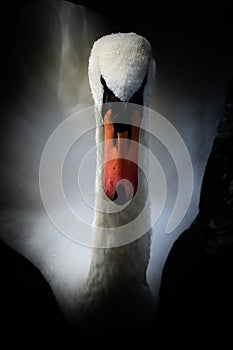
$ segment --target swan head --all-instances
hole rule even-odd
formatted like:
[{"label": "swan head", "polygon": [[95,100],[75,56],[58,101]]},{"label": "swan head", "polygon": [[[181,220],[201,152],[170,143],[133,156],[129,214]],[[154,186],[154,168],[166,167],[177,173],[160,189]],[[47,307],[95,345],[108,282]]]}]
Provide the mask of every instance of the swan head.
[{"label": "swan head", "polygon": [[88,70],[90,87],[97,112],[96,115],[98,125],[103,124],[103,135],[104,147],[103,186],[105,194],[112,200],[116,201],[117,204],[123,204],[133,197],[137,191],[138,183],[138,146],[142,114],[142,110],[141,106],[148,106],[153,88],[155,75],[155,62],[150,43],[143,37],[135,33],[118,33],[104,36],[94,42],[89,59],[89,65]]}]

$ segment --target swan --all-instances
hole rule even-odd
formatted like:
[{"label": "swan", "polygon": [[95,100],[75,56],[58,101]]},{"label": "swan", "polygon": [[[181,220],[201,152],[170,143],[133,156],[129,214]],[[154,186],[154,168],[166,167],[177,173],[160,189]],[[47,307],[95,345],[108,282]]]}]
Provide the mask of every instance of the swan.
[{"label": "swan", "polygon": [[[107,319],[120,320],[124,314],[124,324],[135,329],[137,321],[142,329],[156,310],[156,302],[149,287],[146,275],[150,254],[151,230],[149,230],[139,238],[127,244],[123,241],[117,246],[111,246],[114,236],[122,235],[121,227],[129,224],[144,208],[148,193],[147,185],[137,165],[138,143],[143,138],[146,143],[146,135],[140,128],[141,120],[143,116],[140,104],[148,105],[154,84],[155,70],[155,61],[150,44],[145,38],[135,33],[116,33],[103,36],[94,43],[89,60],[89,80],[95,107],[95,115],[97,127],[96,134],[97,145],[105,144],[97,149],[97,159],[95,192],[97,208],[94,213],[93,230],[93,238],[94,246],[89,271],[85,288],[85,303],[88,303],[88,309],[96,323],[97,311],[101,315],[101,319]],[[149,207],[141,217],[141,221],[151,222]],[[109,213],[108,208],[114,201],[118,207],[117,212]],[[136,223],[129,226],[127,230],[140,230]],[[132,158],[126,159],[130,152]],[[146,169],[146,162],[144,158],[144,165]],[[127,201],[128,205],[122,207]],[[145,154],[139,155],[145,158]],[[121,327],[123,323],[121,319]]]},{"label": "swan", "polygon": [[[100,278],[105,275],[109,282],[119,276],[117,285],[113,284],[113,290],[120,289],[121,282],[128,286],[125,295],[132,295],[132,286],[137,285],[134,289],[136,297],[141,294],[142,305],[147,305],[145,312],[154,304],[159,287],[162,268],[172,244],[184,229],[188,227],[195,217],[198,210],[198,202],[202,177],[210,149],[216,132],[215,127],[220,113],[219,109],[227,88],[227,78],[222,75],[221,65],[206,65],[200,72],[191,72],[186,79],[180,72],[190,71],[183,61],[163,49],[158,48],[158,54],[163,53],[164,65],[159,66],[156,93],[151,96],[151,106],[167,116],[181,133],[191,153],[195,174],[195,189],[190,213],[172,235],[166,235],[162,232],[150,232],[130,245],[141,259],[136,276],[120,275],[117,269],[110,269],[100,262],[105,259],[112,263],[114,254],[122,253],[123,257],[121,265],[127,256],[127,245],[114,249],[91,249],[76,244],[60,233],[51,223],[42,205],[38,187],[38,170],[42,152],[47,140],[58,124],[77,108],[84,108],[90,105],[94,99],[96,106],[96,117],[100,113],[103,89],[110,88],[120,99],[127,91],[121,90],[121,86],[115,86],[106,69],[111,69],[111,64],[106,67],[101,80],[99,75],[95,84],[95,70],[91,73],[91,58],[89,72],[92,91],[92,97],[89,92],[87,75],[82,74],[87,67],[89,49],[97,38],[106,34],[106,28],[99,29],[99,21],[84,8],[65,2],[50,1],[43,16],[44,21],[37,22],[38,28],[45,27],[48,20],[47,13],[53,14],[48,23],[53,23],[53,31],[48,24],[49,36],[43,35],[43,39],[47,43],[51,56],[42,56],[38,49],[37,70],[33,64],[23,66],[24,89],[18,99],[14,95],[14,103],[8,111],[5,133],[2,139],[4,154],[1,158],[3,173],[1,185],[5,192],[3,198],[7,204],[1,205],[1,239],[23,255],[39,269],[50,285],[58,303],[68,318],[74,318],[74,324],[79,317],[78,309],[85,316],[88,305],[93,305],[93,314],[98,316],[98,308],[103,306],[94,300],[100,300],[104,292],[103,300],[108,305],[114,305],[109,300]],[[128,305],[128,310],[132,310],[135,300],[132,296],[132,304],[128,299],[116,292],[115,300],[122,300],[122,305]],[[143,71],[136,85],[129,86],[129,98],[133,95],[135,88],[140,88],[144,76]],[[35,64],[35,57],[22,56],[20,61]],[[216,79],[222,77],[217,85],[208,80],[212,73],[213,67]],[[132,187],[128,186],[132,202],[138,198]],[[99,40],[92,54],[98,51]],[[133,259],[132,264],[132,272],[137,261]],[[75,27],[77,18],[82,25]],[[36,14],[29,11],[29,19]],[[204,84],[200,85],[202,78],[198,75],[203,75]],[[89,296],[89,288],[92,288],[93,294]],[[98,263],[101,267],[101,275],[97,267]],[[98,235],[94,236],[99,246]],[[190,86],[190,75],[194,84]],[[95,215],[95,222],[98,228],[98,221]],[[150,288],[155,296],[151,297]],[[173,184],[173,175],[169,173]],[[101,240],[107,240],[103,234]],[[113,299],[113,293],[107,288]],[[80,39],[77,46],[75,39]],[[149,96],[149,89],[144,97]],[[91,24],[96,21],[97,27]],[[208,86],[208,94],[204,93]],[[149,45],[146,58],[150,51]],[[155,152],[159,153],[158,146]],[[140,171],[137,178],[140,180]],[[170,167],[169,162],[165,166]]]}]

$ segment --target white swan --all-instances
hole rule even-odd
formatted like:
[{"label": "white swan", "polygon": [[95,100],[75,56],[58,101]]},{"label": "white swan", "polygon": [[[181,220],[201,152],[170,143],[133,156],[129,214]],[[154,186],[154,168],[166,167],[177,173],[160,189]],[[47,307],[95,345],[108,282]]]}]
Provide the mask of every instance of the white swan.
[{"label": "white swan", "polygon": [[[144,139],[146,143],[146,134],[139,128],[143,116],[139,104],[148,105],[154,84],[155,70],[155,62],[150,44],[145,38],[134,33],[118,33],[104,36],[94,43],[89,60],[89,80],[96,108],[95,112],[97,125],[96,140],[98,146],[97,157],[96,184],[96,210],[94,216],[93,242],[99,247],[111,247],[106,249],[100,248],[93,248],[91,263],[83,297],[86,308],[85,313],[95,314],[93,325],[96,321],[97,313],[103,319],[119,321],[124,313],[124,321],[121,319],[121,328],[123,324],[133,328],[137,325],[142,328],[156,312],[156,302],[149,287],[146,275],[150,254],[151,230],[138,239],[134,238],[132,243],[125,244],[124,237],[127,232],[122,232],[122,226],[126,225],[126,231],[137,231],[143,229],[143,222],[150,222],[150,206],[140,218],[141,228],[136,224],[129,225],[134,218],[138,216],[145,206],[148,194],[147,183],[137,166],[138,156],[143,158],[144,169],[148,165],[145,158],[145,154],[138,154],[138,142]],[[108,208],[115,199],[118,204],[124,204],[131,198],[131,202],[125,207],[121,205],[115,213],[109,213]],[[114,246],[113,242],[119,235],[123,235],[122,245]],[[117,193],[117,199],[113,198]]]},{"label": "white swan", "polygon": [[[14,101],[6,116],[5,137],[1,138],[3,154],[1,158],[2,169],[1,183],[4,202],[1,206],[1,238],[10,246],[25,256],[38,267],[49,283],[60,305],[65,305],[68,314],[81,303],[80,286],[85,285],[90,266],[91,250],[74,243],[59,233],[49,220],[41,203],[38,186],[38,169],[42,151],[49,136],[60,122],[64,118],[77,107],[88,107],[92,102],[87,75],[82,74],[83,68],[87,67],[88,53],[94,40],[106,33],[105,29],[98,30],[93,22],[100,23],[98,19],[83,8],[64,2],[51,1],[49,7],[43,10],[39,17],[35,16],[36,11],[29,12],[30,21],[25,21],[27,33],[32,18],[36,17],[32,27],[37,27],[39,33],[48,23],[48,35],[41,35],[41,42],[46,44],[42,49],[37,42],[36,66],[34,56],[30,57],[22,50],[25,55],[19,59],[24,63],[22,77],[25,83],[19,99],[14,96]],[[223,70],[216,57],[215,66],[203,63],[201,71],[189,69],[189,57],[184,60],[183,51],[170,53],[171,47],[158,48],[158,53],[163,59],[163,65],[159,66],[156,93],[152,97],[151,106],[167,117],[178,129],[188,146],[193,161],[195,174],[194,194],[190,213],[172,235],[166,235],[162,232],[153,232],[150,259],[146,273],[149,284],[155,296],[158,292],[163,265],[172,244],[183,230],[189,226],[196,215],[203,172],[216,130],[216,122],[220,114],[219,107],[224,99],[228,78],[223,76]],[[141,283],[142,271],[145,271],[149,258],[140,253],[142,261],[138,278]],[[88,285],[99,275],[95,273],[95,262],[91,267]],[[97,257],[94,251],[93,260],[109,259],[115,250],[111,249],[106,257]],[[145,241],[147,253],[150,242],[145,235],[140,242]],[[168,171],[172,185],[174,180],[173,173]],[[42,55],[43,50],[49,51],[51,56]],[[105,81],[113,88],[106,73]],[[27,37],[21,40],[28,45]],[[134,242],[132,246],[136,249],[138,243]],[[214,75],[218,84],[213,84]],[[124,246],[122,252],[126,254],[127,250]],[[75,39],[80,38],[78,47]],[[73,77],[78,77],[79,85]],[[80,28],[74,25],[81,22]],[[100,281],[96,280],[97,290]],[[47,13],[52,15],[48,20]],[[169,168],[169,162],[164,166]],[[131,266],[136,263],[134,259]],[[83,92],[80,86],[84,86]],[[118,91],[120,97],[122,92]],[[181,74],[185,70],[186,74]]]}]

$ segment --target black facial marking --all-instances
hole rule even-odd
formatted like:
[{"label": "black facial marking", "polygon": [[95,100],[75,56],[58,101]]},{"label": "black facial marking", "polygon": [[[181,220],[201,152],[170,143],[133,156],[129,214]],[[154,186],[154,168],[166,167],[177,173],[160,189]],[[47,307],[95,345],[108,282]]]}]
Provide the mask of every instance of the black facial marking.
[{"label": "black facial marking", "polygon": [[101,75],[100,79],[104,89],[103,99],[102,118],[111,107],[113,114],[114,138],[116,139],[118,133],[122,133],[126,131],[128,132],[128,139],[131,139],[132,122],[131,119],[132,114],[135,108],[132,104],[137,104],[143,106],[143,93],[145,85],[147,81],[147,75],[146,75],[143,82],[141,86],[129,100],[128,102],[123,102],[117,97],[115,95],[108,87],[103,77]]},{"label": "black facial marking", "polygon": [[103,103],[120,102],[122,101],[117,97],[114,94],[108,87],[103,77],[102,78],[102,75],[100,79],[102,84],[104,88]]},{"label": "black facial marking", "polygon": [[[109,89],[104,79],[101,74],[101,76],[100,79],[104,89],[103,99],[103,103],[120,102],[122,102],[119,98],[115,96],[111,89]],[[146,75],[141,86],[140,87],[129,100],[128,102],[131,103],[142,105],[143,105],[143,94],[144,88],[146,84],[147,80],[147,73]]]}]

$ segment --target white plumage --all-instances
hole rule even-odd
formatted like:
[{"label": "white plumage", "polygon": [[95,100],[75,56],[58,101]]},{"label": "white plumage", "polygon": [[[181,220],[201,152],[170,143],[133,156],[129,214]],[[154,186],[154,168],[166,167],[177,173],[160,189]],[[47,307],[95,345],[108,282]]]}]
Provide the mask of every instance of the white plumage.
[{"label": "white plumage", "polygon": [[148,105],[154,84],[155,70],[155,62],[152,51],[151,46],[147,40],[143,37],[134,33],[118,33],[104,36],[96,41],[93,46],[89,61],[89,80],[92,91],[93,98],[99,111],[101,110],[103,95],[103,88],[100,79],[100,74],[103,76],[108,86],[119,99],[123,102],[128,101],[132,96],[141,86],[145,77],[147,76],[147,80],[144,92],[144,106]]},{"label": "white plumage", "polygon": [[[94,324],[98,318],[105,323],[111,315],[110,323],[115,322],[124,314],[124,320],[121,320],[121,327],[145,327],[156,313],[156,301],[148,284],[146,272],[150,257],[151,229],[138,239],[134,238],[135,233],[142,231],[145,222],[150,223],[150,205],[146,205],[148,192],[147,183],[139,170],[139,183],[137,193],[130,203],[124,209],[119,209],[114,213],[109,214],[108,207],[113,204],[105,195],[103,189],[103,156],[102,147],[97,147],[96,189],[95,187],[96,198],[95,203],[98,209],[94,213],[93,243],[97,248],[93,248],[88,276],[76,299],[76,305],[71,308],[64,304],[64,311],[68,318],[72,317],[74,324],[83,325],[83,318],[87,320],[87,325]],[[155,65],[150,44],[142,37],[134,33],[120,33],[105,36],[95,42],[91,51],[89,62],[89,79],[96,109],[96,122],[98,126],[96,132],[96,141],[98,146],[104,142],[101,112],[103,97],[103,89],[101,85],[101,74],[112,90],[123,102],[128,100],[140,87],[147,74],[147,82],[144,93],[144,98],[147,102],[152,92],[155,70]],[[146,207],[139,223],[129,225],[137,215]],[[143,152],[140,156],[143,161],[145,170],[148,166],[146,156]],[[122,244],[115,246],[114,242],[122,234]],[[127,240],[126,236],[132,235],[131,243],[125,244]],[[146,141],[145,132],[141,131],[141,140]],[[122,232],[122,226],[126,225],[126,232]],[[98,248],[99,247],[111,247],[109,248]]]}]

